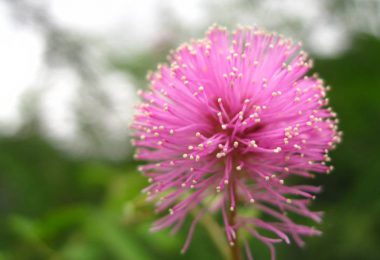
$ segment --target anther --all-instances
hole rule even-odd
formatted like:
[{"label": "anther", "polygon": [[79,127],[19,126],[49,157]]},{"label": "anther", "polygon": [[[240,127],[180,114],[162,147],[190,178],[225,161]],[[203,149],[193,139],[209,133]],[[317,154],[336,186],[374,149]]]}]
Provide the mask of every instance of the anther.
[{"label": "anther", "polygon": [[224,155],[225,157],[225,153],[221,152],[223,153],[218,153],[216,154],[216,158],[218,158],[218,159],[223,157]]},{"label": "anther", "polygon": [[251,146],[256,147],[257,147],[256,141],[255,140],[251,140],[250,143]]}]

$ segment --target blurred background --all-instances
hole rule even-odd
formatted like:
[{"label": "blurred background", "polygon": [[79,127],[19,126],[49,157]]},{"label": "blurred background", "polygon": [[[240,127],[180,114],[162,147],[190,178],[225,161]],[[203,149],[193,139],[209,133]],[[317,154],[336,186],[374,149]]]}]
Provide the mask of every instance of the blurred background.
[{"label": "blurred background", "polygon": [[[284,1],[214,0],[209,1],[149,0],[0,0],[0,259],[224,259],[223,233],[209,217],[197,227],[191,247],[185,255],[180,255],[180,250],[185,240],[189,223],[177,235],[171,236],[168,231],[149,233],[149,226],[156,218],[151,205],[146,203],[140,191],[148,182],[137,172],[129,139],[130,132],[128,128],[137,99],[136,91],[147,86],[145,75],[160,62],[164,62],[169,50],[190,39],[202,37],[208,26],[215,22],[233,29],[237,24],[256,25],[285,34],[303,42],[305,48],[315,59],[315,69],[333,90],[329,93],[332,106],[339,115],[344,133],[343,143],[332,154],[335,169],[332,175],[318,177],[313,183],[324,184],[324,192],[313,205],[314,210],[325,210],[324,222],[317,226],[324,233],[322,237],[308,238],[306,248],[282,245],[277,246],[278,259],[380,259],[380,2],[373,0],[288,0]],[[251,241],[255,259],[268,259],[269,254],[264,245]]]}]

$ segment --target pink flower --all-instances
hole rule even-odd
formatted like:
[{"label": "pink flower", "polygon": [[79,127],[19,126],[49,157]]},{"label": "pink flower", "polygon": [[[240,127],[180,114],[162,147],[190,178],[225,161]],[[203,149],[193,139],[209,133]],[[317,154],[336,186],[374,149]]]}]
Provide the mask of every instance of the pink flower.
[{"label": "pink flower", "polygon": [[[227,29],[215,26],[209,30],[205,39],[195,40],[188,44],[184,44],[171,54],[168,65],[159,65],[157,71],[149,76],[151,90],[139,93],[144,102],[139,106],[133,125],[135,133],[136,158],[150,162],[139,169],[149,178],[150,185],[145,190],[149,199],[157,200],[157,211],[169,213],[154,224],[153,231],[172,226],[175,231],[179,229],[190,212],[197,208],[197,214],[190,228],[189,235],[183,250],[188,248],[195,227],[205,213],[221,211],[227,239],[233,248],[236,244],[238,230],[243,230],[269,246],[274,259],[274,244],[283,241],[290,244],[290,237],[299,245],[304,244],[301,237],[321,234],[316,229],[294,222],[286,213],[294,213],[319,222],[322,213],[310,211],[307,206],[321,187],[298,184],[288,185],[287,180],[296,177],[313,178],[315,173],[328,173],[332,168],[325,163],[331,160],[327,154],[340,140],[335,113],[329,108],[323,81],[316,76],[304,76],[313,65],[299,45],[279,35],[262,31],[255,28],[239,28],[229,38]],[[260,230],[270,231],[275,237],[267,237],[261,234]],[[245,241],[247,256],[251,258],[247,241]]]}]

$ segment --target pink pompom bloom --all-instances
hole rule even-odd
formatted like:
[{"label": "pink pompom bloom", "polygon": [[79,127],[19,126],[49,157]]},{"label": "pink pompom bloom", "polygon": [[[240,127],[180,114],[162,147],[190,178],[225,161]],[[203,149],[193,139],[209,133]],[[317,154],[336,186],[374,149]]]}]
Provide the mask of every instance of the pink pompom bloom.
[{"label": "pink pompom bloom", "polygon": [[[195,227],[205,213],[221,211],[227,239],[232,248],[236,245],[238,229],[262,241],[269,247],[274,259],[274,244],[283,241],[290,243],[289,236],[299,245],[303,244],[301,237],[321,234],[316,229],[294,222],[286,213],[294,213],[319,222],[322,213],[310,211],[307,206],[321,188],[309,185],[286,185],[287,180],[295,176],[314,178],[314,173],[328,173],[332,168],[325,163],[330,160],[327,154],[340,140],[335,113],[329,108],[323,81],[316,76],[305,76],[313,64],[297,44],[276,34],[264,32],[255,28],[238,28],[230,37],[226,29],[215,26],[208,31],[206,38],[182,45],[170,55],[170,65],[160,65],[155,73],[149,76],[151,90],[139,93],[143,100],[132,126],[135,133],[136,158],[150,162],[139,169],[149,178],[150,185],[145,190],[149,199],[157,201],[157,212],[168,212],[165,216],[154,224],[153,231],[172,226],[175,231],[180,228],[188,214],[196,208],[197,215],[193,221],[183,251],[188,247]],[[270,231],[275,237],[264,236],[259,230]],[[245,241],[247,256],[251,258],[247,241]],[[251,215],[247,214],[247,209],[252,211]],[[265,220],[257,218],[263,215]]]}]

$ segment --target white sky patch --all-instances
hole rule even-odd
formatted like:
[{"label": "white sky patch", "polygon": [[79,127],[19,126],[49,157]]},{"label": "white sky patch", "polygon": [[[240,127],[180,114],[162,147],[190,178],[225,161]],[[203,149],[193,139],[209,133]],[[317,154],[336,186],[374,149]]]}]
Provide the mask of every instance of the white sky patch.
[{"label": "white sky patch", "polygon": [[60,25],[89,33],[93,33],[97,34],[102,33],[107,33],[107,31],[115,29],[114,26],[123,21],[124,18],[130,8],[128,5],[128,1],[116,0],[111,1],[107,0],[99,0],[95,1],[89,0],[52,0],[49,4],[52,17],[54,17],[56,22]]},{"label": "white sky patch", "polygon": [[[323,6],[321,3],[324,1],[306,0],[282,0],[280,5],[278,0],[270,0],[268,1],[263,1],[261,7],[263,12],[268,12],[268,14],[272,13],[273,14],[277,14],[276,18],[277,17],[285,17],[293,19],[300,19],[304,22],[313,20],[317,18],[321,18],[321,14],[325,11]],[[273,18],[270,14],[267,19]]]},{"label": "white sky patch", "polygon": [[66,69],[57,69],[48,71],[43,83],[44,85],[44,90],[42,94],[40,108],[41,117],[44,123],[43,127],[44,127],[47,135],[55,139],[63,141],[67,141],[74,138],[76,134],[76,119],[74,109],[75,103],[80,83],[80,79],[72,70]]},{"label": "white sky patch", "polygon": [[102,88],[111,102],[112,106],[108,115],[101,119],[107,130],[106,143],[110,145],[104,146],[104,154],[111,159],[119,159],[123,158],[130,148],[130,144],[128,138],[131,130],[129,127],[133,117],[135,106],[138,102],[137,91],[131,79],[119,73],[108,73],[103,79],[101,83]]},{"label": "white sky patch", "polygon": [[113,113],[109,115],[108,119],[107,119],[111,129],[116,129],[116,131],[119,132],[117,129],[121,130],[122,133],[128,130],[128,125],[131,121],[133,117],[134,107],[138,101],[137,94],[137,90],[133,84],[132,80],[119,73],[113,73],[111,74],[107,74],[103,79],[102,83],[102,87],[111,101],[113,105]]},{"label": "white sky patch", "polygon": [[336,24],[332,24],[320,23],[315,26],[313,31],[312,31],[308,40],[308,45],[316,52],[321,56],[330,57],[338,54],[342,52],[347,48],[350,43],[349,36],[348,38],[347,32],[343,27]]},{"label": "white sky patch", "polygon": [[39,69],[42,63],[42,59],[44,48],[44,43],[36,31],[32,31],[28,28],[22,27],[14,23],[9,18],[6,6],[0,2],[0,69],[1,73],[0,80],[0,120],[1,130],[6,132],[15,130],[21,122],[19,107],[22,95],[33,87],[38,75]]},{"label": "white sky patch", "polygon": [[170,9],[177,20],[182,23],[182,25],[188,28],[192,29],[197,28],[201,26],[206,22],[207,18],[207,11],[204,4],[205,1],[201,0],[185,1],[179,1],[174,0],[170,1],[166,1]]},{"label": "white sky patch", "polygon": [[101,146],[95,147],[84,138],[78,128],[76,113],[76,108],[80,107],[85,95],[91,95],[85,91],[79,91],[82,83],[79,77],[68,68],[51,70],[44,81],[46,87],[42,95],[40,107],[41,117],[44,123],[43,127],[47,136],[60,147],[73,153],[78,154],[97,155],[101,154],[105,157],[115,159],[119,159],[126,155],[130,146],[127,139],[130,130],[128,126],[132,119],[134,107],[138,100],[135,87],[132,80],[119,73],[110,73],[104,72],[98,82],[98,86],[110,102],[110,106],[105,110],[101,106],[93,108],[93,114],[97,124],[102,126],[104,133]]},{"label": "white sky patch", "polygon": [[100,38],[112,44],[133,49],[150,47],[153,43],[159,39],[160,26],[159,21],[161,1],[149,0],[141,0],[137,1],[133,0],[98,0],[94,2],[93,0],[52,0],[49,4],[52,17],[59,25],[74,31]]}]

